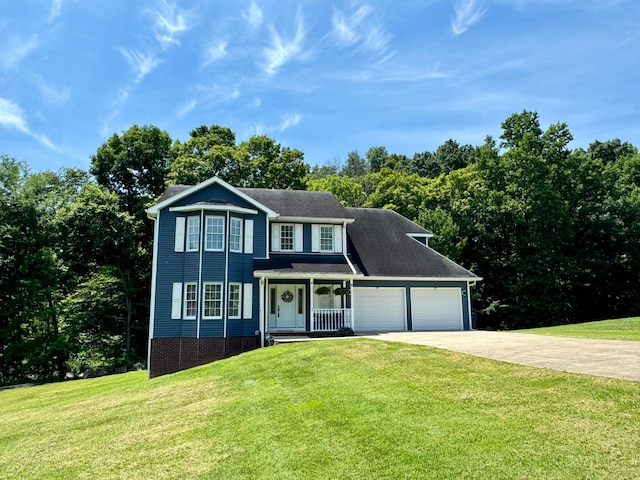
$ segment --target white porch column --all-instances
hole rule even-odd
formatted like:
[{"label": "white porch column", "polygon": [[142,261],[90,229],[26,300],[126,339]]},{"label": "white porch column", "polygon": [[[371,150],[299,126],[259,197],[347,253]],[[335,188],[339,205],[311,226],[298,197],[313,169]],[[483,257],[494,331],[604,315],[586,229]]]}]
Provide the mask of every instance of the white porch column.
[{"label": "white porch column", "polygon": [[351,309],[351,329],[355,331],[355,306],[354,284],[353,279],[352,277],[349,281],[350,285]]},{"label": "white porch column", "polygon": [[314,330],[314,311],[313,313],[314,305],[314,281],[312,277],[310,280],[310,331],[313,332]]}]

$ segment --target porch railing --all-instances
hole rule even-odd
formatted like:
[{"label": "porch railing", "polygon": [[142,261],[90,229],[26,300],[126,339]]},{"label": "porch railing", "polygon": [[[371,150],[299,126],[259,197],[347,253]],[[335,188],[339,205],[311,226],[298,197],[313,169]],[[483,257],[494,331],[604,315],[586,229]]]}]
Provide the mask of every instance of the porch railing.
[{"label": "porch railing", "polygon": [[313,323],[313,331],[336,331],[342,328],[347,327],[352,328],[352,314],[350,308],[336,308],[332,309],[313,309],[312,313]]}]

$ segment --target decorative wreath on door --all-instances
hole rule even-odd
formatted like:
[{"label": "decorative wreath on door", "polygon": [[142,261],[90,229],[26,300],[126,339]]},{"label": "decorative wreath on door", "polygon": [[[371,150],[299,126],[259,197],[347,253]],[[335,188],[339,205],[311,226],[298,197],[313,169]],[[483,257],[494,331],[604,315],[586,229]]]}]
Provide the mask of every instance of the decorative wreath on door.
[{"label": "decorative wreath on door", "polygon": [[281,298],[284,302],[288,303],[292,301],[294,297],[293,293],[291,291],[287,290],[286,291],[282,293]]}]

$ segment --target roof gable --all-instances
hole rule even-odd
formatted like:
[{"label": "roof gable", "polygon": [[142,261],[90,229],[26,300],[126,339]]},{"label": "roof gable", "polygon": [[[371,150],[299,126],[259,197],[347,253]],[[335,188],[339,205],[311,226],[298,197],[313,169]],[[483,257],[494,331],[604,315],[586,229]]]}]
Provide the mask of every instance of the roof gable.
[{"label": "roof gable", "polygon": [[255,199],[224,181],[218,177],[213,177],[194,186],[182,185],[170,185],[161,196],[158,203],[147,209],[146,212],[149,217],[155,217],[160,210],[174,204],[187,197],[214,185],[218,185],[231,193],[236,195],[259,210],[264,211],[269,217],[276,217],[278,214]]}]

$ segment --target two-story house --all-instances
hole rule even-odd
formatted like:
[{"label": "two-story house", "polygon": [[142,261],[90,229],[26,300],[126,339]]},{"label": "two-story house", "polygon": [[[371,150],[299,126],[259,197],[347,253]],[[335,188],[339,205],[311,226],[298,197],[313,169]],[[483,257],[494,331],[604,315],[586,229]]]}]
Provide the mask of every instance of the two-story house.
[{"label": "two-story house", "polygon": [[170,185],[155,206],[148,208],[147,215],[155,221],[148,366],[151,377],[180,370],[264,346],[265,333],[302,333],[338,330],[347,326],[357,332],[428,330],[458,330],[471,329],[470,286],[481,279],[430,248],[427,243],[431,233],[391,210],[343,207],[330,192],[236,188],[216,177],[194,186]]}]

